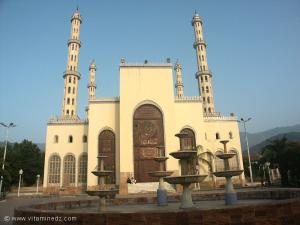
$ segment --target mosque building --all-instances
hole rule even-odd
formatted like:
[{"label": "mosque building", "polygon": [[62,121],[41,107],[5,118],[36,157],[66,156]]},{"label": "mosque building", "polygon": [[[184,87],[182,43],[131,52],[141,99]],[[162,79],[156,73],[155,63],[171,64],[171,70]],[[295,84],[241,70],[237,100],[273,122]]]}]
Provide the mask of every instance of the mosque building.
[{"label": "mosque building", "polygon": [[[149,176],[147,172],[159,170],[159,164],[153,160],[157,153],[157,146],[163,146],[163,152],[167,157],[170,152],[180,149],[178,139],[174,135],[182,131],[189,135],[180,144],[186,149],[197,148],[199,152],[207,152],[202,155],[207,163],[202,163],[197,169],[200,174],[208,174],[206,182],[216,185],[222,183],[222,179],[214,177],[212,173],[223,165],[215,155],[224,150],[220,140],[230,140],[227,146],[228,151],[236,153],[235,157],[230,160],[231,167],[243,169],[243,165],[238,123],[237,119],[233,113],[226,117],[215,111],[212,79],[212,74],[209,69],[206,51],[206,43],[203,37],[202,20],[196,12],[192,19],[192,25],[194,29],[195,41],[193,45],[196,51],[197,63],[197,70],[195,74],[199,91],[199,96],[185,96],[182,75],[182,65],[177,62],[173,65],[168,59],[165,63],[151,63],[146,61],[142,63],[128,63],[123,57],[120,61],[119,69],[120,83],[120,97],[96,97],[96,74],[97,68],[94,60],[89,67],[88,100],[86,118],[80,119],[77,114],[77,107],[78,87],[81,75],[78,71],[79,51],[81,46],[80,35],[80,28],[83,21],[78,8],[71,17],[71,34],[67,44],[68,48],[67,68],[63,75],[64,81],[64,91],[61,115],[50,119],[47,128],[44,173],[44,192],[51,193],[77,193],[97,187],[99,179],[91,173],[98,165],[97,155],[102,154],[108,156],[105,160],[105,169],[114,171],[112,176],[106,178],[106,183],[119,185],[120,194],[128,194],[127,178],[133,176],[138,183],[145,183],[158,182],[155,178]],[[170,156],[165,165],[166,170],[174,171],[173,175],[178,175],[180,172],[178,160]],[[238,177],[234,177],[235,182],[244,183],[244,173]]]}]

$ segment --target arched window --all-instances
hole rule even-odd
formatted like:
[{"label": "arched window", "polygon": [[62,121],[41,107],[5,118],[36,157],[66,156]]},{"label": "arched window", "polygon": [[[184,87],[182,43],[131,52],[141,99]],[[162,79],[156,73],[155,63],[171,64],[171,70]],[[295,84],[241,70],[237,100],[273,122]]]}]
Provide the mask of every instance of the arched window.
[{"label": "arched window", "polygon": [[210,97],[207,97],[207,102],[210,103]]},{"label": "arched window", "polygon": [[71,135],[69,135],[68,140],[69,143],[73,143],[73,136]]},{"label": "arched window", "polygon": [[76,78],[74,76],[73,81],[74,85],[76,82]]},{"label": "arched window", "polygon": [[201,50],[203,50],[203,46],[201,44],[200,48],[201,46]]},{"label": "arched window", "polygon": [[69,154],[64,157],[64,166],[63,181],[63,185],[66,186],[75,185],[75,157],[73,155]]},{"label": "arched window", "polygon": [[74,55],[74,61],[76,61],[76,55]]},{"label": "arched window", "polygon": [[[108,130],[104,130],[99,134],[98,139],[98,154],[108,156],[108,157],[104,159],[104,169],[107,170],[113,171],[113,173],[105,178],[105,183],[108,184],[114,184],[116,181],[115,173],[116,171],[115,157],[116,153],[115,140],[115,135],[112,131]],[[98,179],[98,184],[100,184],[100,179]],[[99,167],[100,160],[98,160],[98,165]]]},{"label": "arched window", "polygon": [[69,110],[66,111],[67,115],[69,115]]},{"label": "arched window", "polygon": [[72,50],[74,50],[74,44],[72,44]]},{"label": "arched window", "polygon": [[229,159],[229,166],[230,170],[239,170],[239,162],[238,155],[237,151],[233,150],[230,150],[229,153],[235,153],[235,156]]},{"label": "arched window", "polygon": [[74,115],[74,111],[72,109],[71,113],[72,117]]},{"label": "arched window", "polygon": [[206,68],[205,67],[204,65],[203,68],[204,72]]},{"label": "arched window", "polygon": [[69,106],[70,102],[70,98],[67,98],[67,103]]},{"label": "arched window", "polygon": [[70,68],[71,72],[73,68],[71,65]]},{"label": "arched window", "polygon": [[[180,148],[186,150],[195,150],[196,152],[196,144],[195,135],[192,129],[186,128],[183,129],[179,132],[182,133],[186,133],[187,135],[188,136],[181,139],[180,140]],[[184,172],[187,174],[192,175],[196,173],[198,171],[196,170],[197,160],[195,159],[193,159],[188,165],[187,171]]]},{"label": "arched window", "polygon": [[87,142],[87,135],[83,135],[83,136],[82,140],[84,144],[85,143]]},{"label": "arched window", "polygon": [[223,152],[219,150],[217,152],[216,150],[215,157],[215,171],[224,171],[224,160],[221,159],[217,157],[218,154],[222,154]]},{"label": "arched window", "polygon": [[204,56],[203,55],[201,56],[203,61],[204,61]]},{"label": "arched window", "polygon": [[73,55],[71,55],[71,61],[73,61]]},{"label": "arched window", "polygon": [[201,75],[201,82],[203,82],[203,77]]},{"label": "arched window", "polygon": [[61,160],[59,156],[60,155],[55,154],[55,155],[50,156],[48,166],[49,169],[48,174],[48,183],[53,185],[57,185],[57,187],[60,183],[60,170]]},{"label": "arched window", "polygon": [[188,128],[185,128],[181,130],[180,133],[184,133],[188,134],[188,136],[184,138],[181,139],[180,145],[181,149],[191,149],[195,150],[196,148],[196,144],[195,135],[193,131],[194,130],[192,130]]},{"label": "arched window", "polygon": [[205,97],[203,97],[203,102],[205,102]]},{"label": "arched window", "polygon": [[84,153],[79,157],[78,164],[78,181],[79,185],[83,185],[87,183],[87,155],[88,154]]},{"label": "arched window", "polygon": [[205,81],[208,81],[208,77],[206,75],[205,77]]},{"label": "arched window", "polygon": [[72,105],[74,105],[74,98],[72,98]]},{"label": "arched window", "polygon": [[75,87],[73,87],[73,94],[75,94]]},{"label": "arched window", "polygon": [[208,111],[210,114],[211,112],[211,108],[209,106]]},{"label": "arched window", "polygon": [[71,83],[71,77],[69,77],[69,83]]},{"label": "arched window", "polygon": [[204,87],[202,85],[202,91],[204,94]]},{"label": "arched window", "polygon": [[71,91],[71,87],[68,87],[68,93],[72,92]]},{"label": "arched window", "polygon": [[217,131],[216,136],[217,141],[219,138],[220,140],[220,135]]},{"label": "arched window", "polygon": [[204,110],[205,114],[207,111],[207,109],[205,107]]},{"label": "arched window", "polygon": [[233,135],[231,131],[229,133],[229,139],[233,139]]},{"label": "arched window", "polygon": [[206,86],[206,93],[209,93],[209,88],[210,87]]},{"label": "arched window", "polygon": [[59,141],[59,137],[60,136],[56,135],[54,137],[54,143],[58,143]]}]

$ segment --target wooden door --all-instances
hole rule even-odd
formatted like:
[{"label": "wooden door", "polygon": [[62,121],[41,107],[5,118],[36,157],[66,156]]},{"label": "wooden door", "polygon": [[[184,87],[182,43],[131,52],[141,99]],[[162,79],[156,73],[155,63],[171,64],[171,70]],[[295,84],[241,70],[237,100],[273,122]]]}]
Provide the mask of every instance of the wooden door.
[{"label": "wooden door", "polygon": [[164,146],[164,139],[163,120],[162,115],[159,109],[151,104],[146,104],[139,107],[135,112],[133,122],[133,130],[134,152],[134,175],[137,182],[151,182],[159,180],[148,175],[148,172],[157,171],[159,170],[159,163],[153,160],[153,157],[157,156],[157,146]]}]

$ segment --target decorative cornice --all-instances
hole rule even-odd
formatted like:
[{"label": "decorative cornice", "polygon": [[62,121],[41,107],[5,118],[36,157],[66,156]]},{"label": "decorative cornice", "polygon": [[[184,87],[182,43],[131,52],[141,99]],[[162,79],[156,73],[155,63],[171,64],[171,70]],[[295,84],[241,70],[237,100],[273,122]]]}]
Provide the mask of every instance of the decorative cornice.
[{"label": "decorative cornice", "polygon": [[107,103],[109,102],[118,103],[120,102],[120,98],[118,97],[97,97],[92,99],[91,100],[90,98],[89,103],[93,104],[96,103],[94,104],[101,103]]},{"label": "decorative cornice", "polygon": [[202,102],[202,100],[201,96],[183,96],[181,97],[175,96],[175,102]]},{"label": "decorative cornice", "polygon": [[172,69],[172,64],[170,63],[122,63],[121,62],[120,67],[171,67]]},{"label": "decorative cornice", "polygon": [[77,116],[53,116],[53,117],[49,119],[48,124],[48,125],[57,124],[64,124],[81,125],[79,124],[83,125],[87,124],[87,122],[86,120],[82,120]]}]

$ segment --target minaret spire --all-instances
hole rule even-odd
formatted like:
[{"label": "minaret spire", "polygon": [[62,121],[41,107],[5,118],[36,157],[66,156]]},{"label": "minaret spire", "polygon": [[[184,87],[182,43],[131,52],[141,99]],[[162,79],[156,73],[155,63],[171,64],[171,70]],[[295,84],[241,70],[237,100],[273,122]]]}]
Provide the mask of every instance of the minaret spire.
[{"label": "minaret spire", "polygon": [[203,38],[202,27],[202,21],[199,15],[198,15],[195,10],[195,13],[192,20],[192,26],[194,27],[195,39],[194,45],[193,45],[196,50],[198,70],[196,74],[196,78],[198,81],[199,95],[201,95],[203,100],[203,109],[204,113],[209,114],[213,113],[215,111],[213,94],[212,85],[212,75],[209,69],[207,59],[206,48],[206,44]]},{"label": "minaret spire", "polygon": [[71,31],[70,38],[68,42],[68,53],[67,68],[63,75],[64,81],[64,95],[63,104],[62,115],[68,117],[77,117],[77,100],[78,86],[78,82],[80,78],[80,74],[78,71],[78,62],[79,48],[81,47],[81,43],[79,38],[80,36],[80,27],[82,20],[80,13],[77,9],[73,14],[71,18]]},{"label": "minaret spire", "polygon": [[93,60],[89,67],[90,75],[90,80],[88,84],[88,99],[90,100],[95,98],[96,84],[95,82],[96,68],[95,60]]},{"label": "minaret spire", "polygon": [[175,83],[177,97],[183,97],[184,94],[183,89],[182,72],[182,68],[181,64],[178,63],[178,60],[175,65],[174,69],[176,73],[176,85]]}]

